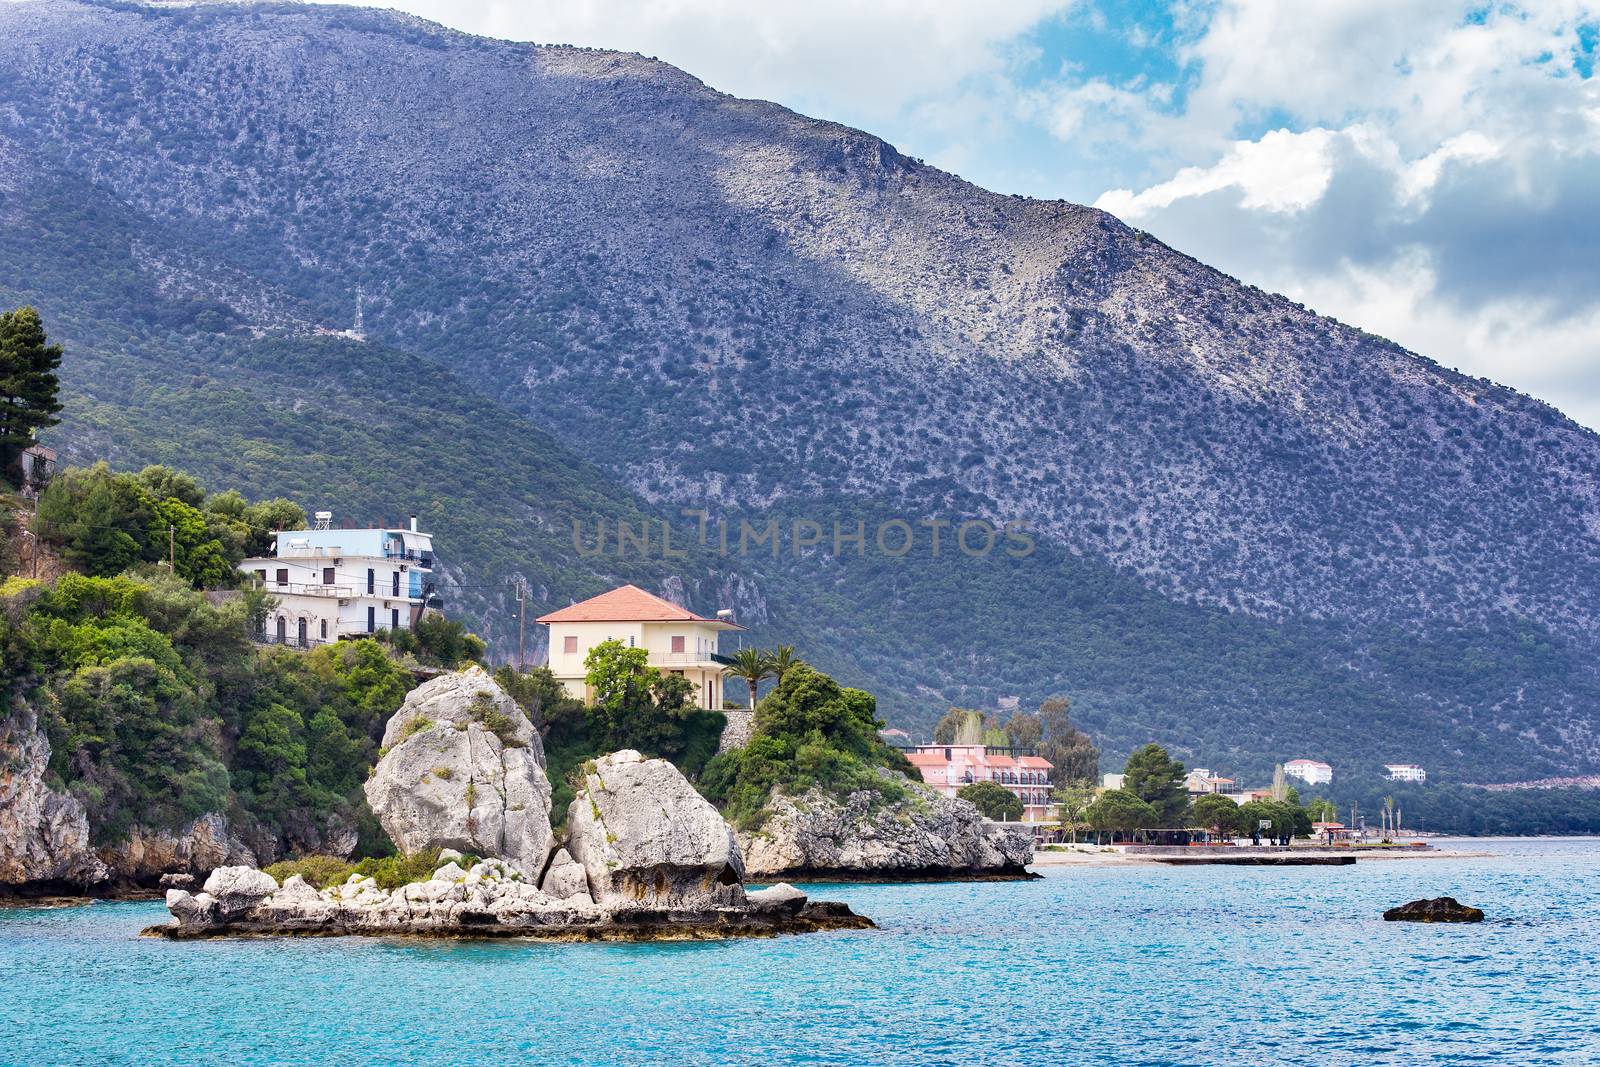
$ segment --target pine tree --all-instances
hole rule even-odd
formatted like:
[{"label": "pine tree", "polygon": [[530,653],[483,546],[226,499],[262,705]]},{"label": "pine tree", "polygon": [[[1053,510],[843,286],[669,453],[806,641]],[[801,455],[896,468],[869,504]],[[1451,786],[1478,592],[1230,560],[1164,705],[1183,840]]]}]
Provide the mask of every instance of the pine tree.
[{"label": "pine tree", "polygon": [[62,360],[62,347],[48,344],[41,318],[36,308],[26,306],[0,314],[0,470],[12,475],[19,473],[21,457],[24,450],[35,443],[35,433],[60,421],[55,415],[63,409],[58,399],[59,383],[56,372]]}]

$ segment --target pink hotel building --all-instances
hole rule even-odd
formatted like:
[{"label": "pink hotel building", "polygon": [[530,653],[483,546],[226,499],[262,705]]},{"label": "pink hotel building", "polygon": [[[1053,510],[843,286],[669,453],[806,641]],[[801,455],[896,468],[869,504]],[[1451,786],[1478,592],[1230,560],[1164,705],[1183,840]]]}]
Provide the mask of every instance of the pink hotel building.
[{"label": "pink hotel building", "polygon": [[921,774],[924,781],[943,795],[954,796],[962,786],[987,780],[1003,786],[1019,798],[1024,806],[1023,821],[1037,822],[1049,819],[1050,794],[1049,773],[1053,765],[1038,755],[1011,755],[1005,750],[991,749],[983,745],[922,745],[907,753],[907,757]]}]

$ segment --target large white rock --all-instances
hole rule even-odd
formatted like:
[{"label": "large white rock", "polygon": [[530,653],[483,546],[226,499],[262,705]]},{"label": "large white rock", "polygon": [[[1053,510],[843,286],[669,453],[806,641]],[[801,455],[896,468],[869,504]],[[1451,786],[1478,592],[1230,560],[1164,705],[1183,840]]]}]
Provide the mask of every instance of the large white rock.
[{"label": "large white rock", "polygon": [[224,866],[213,870],[207,879],[202,894],[214,900],[217,918],[224,921],[244,914],[280,888],[276,880],[264,872],[248,866]]},{"label": "large white rock", "polygon": [[568,811],[567,846],[574,860],[583,867],[593,899],[601,905],[628,903],[656,906],[701,908],[743,903],[743,864],[731,831],[716,809],[696,792],[675,766],[663,759],[644,759],[637,751],[623,750],[584,765],[581,787]]},{"label": "large white rock", "polygon": [[586,871],[571,856],[566,848],[558,849],[552,860],[541,885],[542,891],[551,898],[564,900],[579,898],[590,900]]},{"label": "large white rock", "polygon": [[384,753],[364,788],[368,803],[395,844],[407,853],[442,847],[502,859],[534,878],[543,868],[550,846],[550,791],[539,735],[521,709],[482,668],[475,665],[466,670],[440,676],[415,689],[385,727]]}]

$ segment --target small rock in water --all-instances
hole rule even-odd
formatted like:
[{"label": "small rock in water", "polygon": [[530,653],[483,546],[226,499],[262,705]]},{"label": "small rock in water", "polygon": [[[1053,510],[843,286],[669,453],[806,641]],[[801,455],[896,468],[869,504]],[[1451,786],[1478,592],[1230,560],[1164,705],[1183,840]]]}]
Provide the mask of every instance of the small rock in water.
[{"label": "small rock in water", "polygon": [[1451,896],[1432,899],[1420,899],[1384,911],[1383,918],[1387,921],[1438,922],[1465,923],[1481,922],[1485,916],[1481,909],[1461,904]]}]

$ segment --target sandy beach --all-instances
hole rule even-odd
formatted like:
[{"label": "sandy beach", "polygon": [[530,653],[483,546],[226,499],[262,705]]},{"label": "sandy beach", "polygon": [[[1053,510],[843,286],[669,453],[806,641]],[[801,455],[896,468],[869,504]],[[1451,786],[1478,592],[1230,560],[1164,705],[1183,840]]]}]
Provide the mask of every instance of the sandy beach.
[{"label": "sandy beach", "polygon": [[[1037,850],[1031,868],[1145,866],[1150,867],[1169,866],[1159,856],[1146,854],[1130,854],[1117,847],[1098,847],[1090,845],[1069,846]],[[1293,855],[1309,857],[1355,856],[1359,862],[1378,862],[1480,858],[1490,857],[1492,853],[1460,847],[1394,850],[1362,849],[1356,850],[1294,849]]]}]

